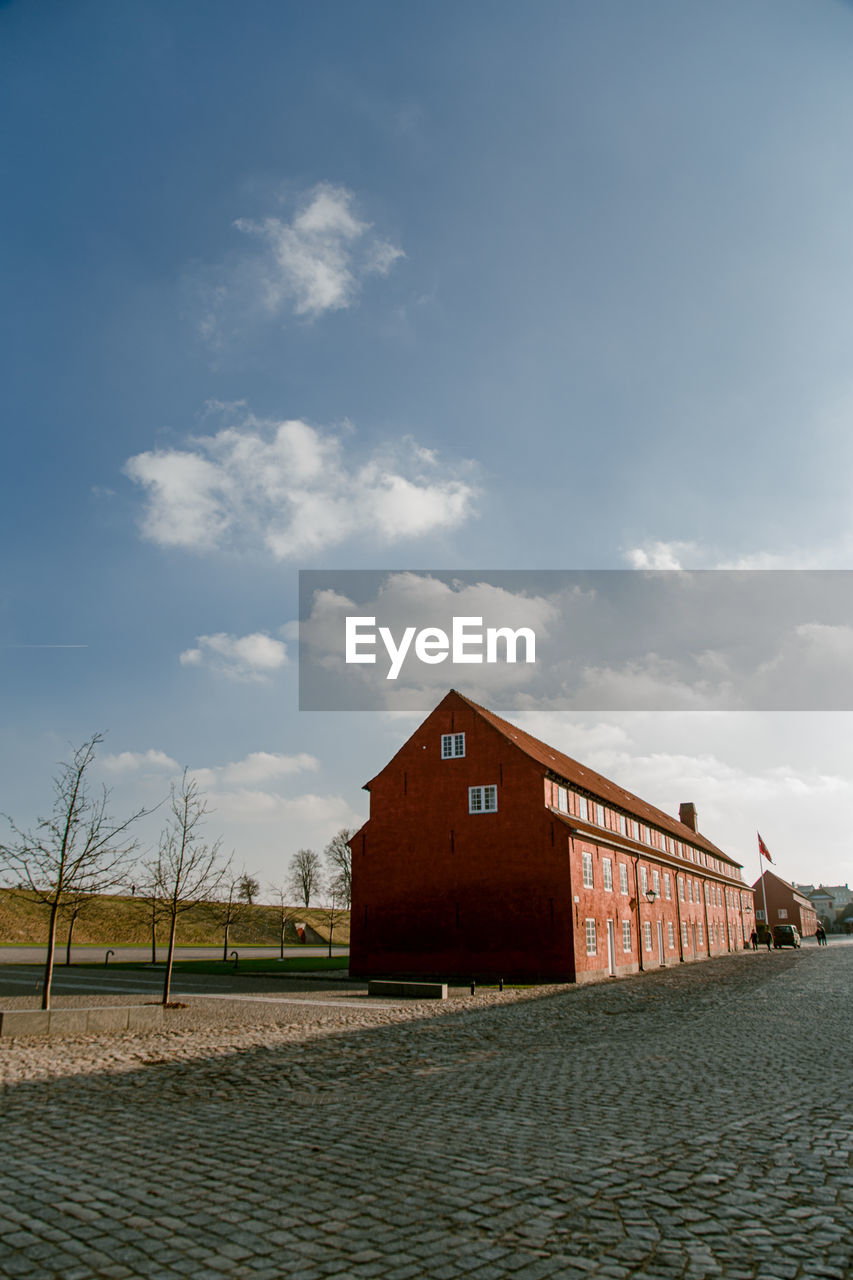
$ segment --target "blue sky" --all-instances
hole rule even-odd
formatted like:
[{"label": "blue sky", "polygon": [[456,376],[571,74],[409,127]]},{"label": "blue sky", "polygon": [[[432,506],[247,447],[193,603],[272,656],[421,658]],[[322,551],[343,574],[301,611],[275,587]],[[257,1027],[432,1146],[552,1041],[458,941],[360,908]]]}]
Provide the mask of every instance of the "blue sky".
[{"label": "blue sky", "polygon": [[[853,10],[834,0],[678,0],[401,5],[393,3],[24,3],[0,4],[3,323],[2,690],[2,807],[24,821],[42,807],[53,763],[96,728],[109,731],[103,765],[119,805],[162,795],[175,765],[203,771],[226,842],[268,882],[300,844],[322,846],[338,826],[367,815],[361,783],[378,770],[412,724],[402,716],[297,712],[293,622],[298,567],[606,568],[635,566],[852,567],[850,301],[853,291]],[[754,868],[754,827],[779,849],[783,875],[834,882],[850,878],[849,716],[538,715],[536,730],[671,811],[694,798],[707,834]]]}]

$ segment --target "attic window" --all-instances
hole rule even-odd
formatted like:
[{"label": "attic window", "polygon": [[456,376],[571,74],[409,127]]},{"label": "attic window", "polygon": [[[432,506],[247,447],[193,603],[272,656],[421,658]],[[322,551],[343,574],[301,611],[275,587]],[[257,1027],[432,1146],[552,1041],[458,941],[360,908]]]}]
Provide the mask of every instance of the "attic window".
[{"label": "attic window", "polygon": [[441,736],[441,755],[442,759],[447,759],[461,757],[465,756],[465,733],[457,733],[455,734],[446,734]]}]

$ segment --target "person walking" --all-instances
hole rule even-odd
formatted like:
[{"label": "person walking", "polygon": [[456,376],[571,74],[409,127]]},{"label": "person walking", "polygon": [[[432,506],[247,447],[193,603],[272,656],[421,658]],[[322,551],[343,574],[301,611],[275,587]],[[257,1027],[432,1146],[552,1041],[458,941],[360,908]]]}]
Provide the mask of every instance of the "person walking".
[{"label": "person walking", "polygon": [[750,940],[753,951],[757,951],[758,947],[759,939],[757,931],[754,928],[750,936]]}]

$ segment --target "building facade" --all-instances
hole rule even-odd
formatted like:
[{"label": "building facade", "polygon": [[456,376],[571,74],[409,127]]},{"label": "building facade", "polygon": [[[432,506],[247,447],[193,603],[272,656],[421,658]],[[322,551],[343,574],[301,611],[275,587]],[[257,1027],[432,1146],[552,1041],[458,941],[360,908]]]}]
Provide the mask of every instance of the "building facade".
[{"label": "building facade", "polygon": [[743,950],[755,925],[752,890],[744,883],[739,865],[698,831],[694,805],[682,804],[678,819],[667,814],[452,690],[380,773],[369,783],[371,818],[352,839],[351,973],[361,976],[430,976],[464,979],[589,981]]},{"label": "building facade", "polygon": [[769,927],[781,924],[794,924],[803,937],[815,935],[818,917],[817,912],[812,902],[796,888],[767,869],[753,886],[756,916],[759,923],[766,922]]},{"label": "building facade", "polygon": [[853,894],[846,883],[842,885],[809,887],[794,884],[794,888],[809,899],[815,909],[818,918],[829,931],[841,927],[840,917],[853,902]]}]

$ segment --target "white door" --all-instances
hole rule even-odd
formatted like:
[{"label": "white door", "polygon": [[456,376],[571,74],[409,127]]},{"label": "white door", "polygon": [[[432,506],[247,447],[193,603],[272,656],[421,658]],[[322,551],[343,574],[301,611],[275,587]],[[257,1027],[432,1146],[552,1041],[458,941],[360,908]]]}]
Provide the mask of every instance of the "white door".
[{"label": "white door", "polygon": [[659,955],[659,962],[662,967],[665,963],[663,935],[663,925],[661,921],[657,921],[657,928],[658,945]]},{"label": "white door", "polygon": [[615,976],[615,928],[613,920],[607,920],[607,927],[608,966],[608,972],[610,976]]}]

